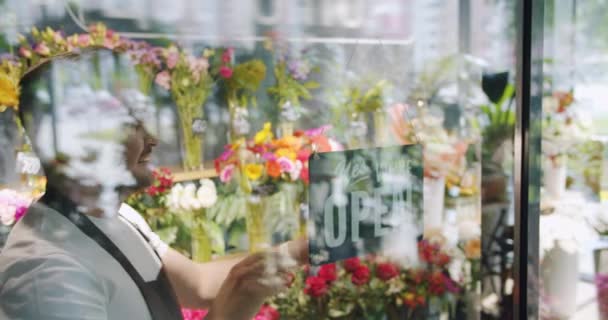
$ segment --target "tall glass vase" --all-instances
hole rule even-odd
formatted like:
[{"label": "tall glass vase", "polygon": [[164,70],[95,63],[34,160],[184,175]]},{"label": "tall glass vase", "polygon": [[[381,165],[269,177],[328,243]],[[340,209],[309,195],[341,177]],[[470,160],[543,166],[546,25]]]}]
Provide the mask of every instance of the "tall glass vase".
[{"label": "tall glass vase", "polygon": [[271,232],[267,226],[265,214],[266,212],[266,202],[264,198],[256,195],[251,195],[247,200],[246,224],[249,243],[249,252],[257,252],[269,248],[271,245]]},{"label": "tall glass vase", "polygon": [[202,135],[203,128],[201,128],[202,124],[203,109],[202,106],[188,105],[179,105],[177,106],[180,123],[182,131],[183,161],[184,170],[194,170],[202,168],[202,154],[203,150]]},{"label": "tall glass vase", "polygon": [[197,226],[191,229],[191,248],[192,260],[196,262],[207,262],[211,260],[212,256],[212,245],[211,240],[206,231],[201,226]]},{"label": "tall glass vase", "polygon": [[374,127],[374,137],[376,146],[382,146],[387,143],[386,124],[386,114],[384,110],[380,110],[373,113]]}]

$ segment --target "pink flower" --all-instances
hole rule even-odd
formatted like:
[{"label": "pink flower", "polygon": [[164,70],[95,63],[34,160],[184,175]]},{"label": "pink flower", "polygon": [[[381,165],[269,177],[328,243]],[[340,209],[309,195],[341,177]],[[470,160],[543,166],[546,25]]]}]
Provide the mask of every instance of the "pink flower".
[{"label": "pink flower", "polygon": [[325,125],[318,128],[315,128],[309,129],[305,131],[305,135],[309,137],[314,137],[322,135],[326,132],[331,129],[331,126],[329,125]]},{"label": "pink flower", "polygon": [[277,160],[281,168],[281,171],[284,173],[291,173],[295,168],[295,164],[289,159],[285,157],[282,157]]},{"label": "pink flower", "polygon": [[262,155],[262,157],[263,159],[269,161],[276,161],[276,159],[277,159],[275,154],[271,152],[267,152]]},{"label": "pink flower", "polygon": [[260,309],[258,313],[256,315],[253,320],[278,320],[280,319],[280,315],[278,311],[272,307],[268,305],[263,305]]},{"label": "pink flower", "polygon": [[17,221],[23,217],[26,213],[28,209],[28,208],[24,206],[21,206],[17,208],[15,212],[15,221]]},{"label": "pink flower", "polygon": [[231,68],[225,66],[221,66],[223,67],[220,67],[219,72],[220,76],[226,79],[228,79],[232,77],[233,71]]},{"label": "pink flower", "polygon": [[172,50],[174,47],[171,47],[169,50],[167,58],[167,66],[169,70],[172,70],[177,64],[179,57],[179,52],[176,50],[178,49]]},{"label": "pink flower", "polygon": [[191,56],[188,59],[189,68],[196,83],[197,82],[198,83],[202,74],[206,72],[209,66],[208,60],[205,58],[198,58]]},{"label": "pink flower", "polygon": [[206,310],[197,310],[182,308],[182,315],[184,320],[203,320],[206,315],[207,315],[208,311]]},{"label": "pink flower", "polygon": [[170,74],[166,70],[157,74],[155,78],[155,83],[164,88],[169,91],[170,87],[171,78],[170,80]]},{"label": "pink flower", "polygon": [[31,58],[32,54],[31,50],[28,49],[24,47],[20,47],[19,52],[20,55],[25,58]]},{"label": "pink flower", "polygon": [[35,51],[42,56],[46,56],[50,55],[50,50],[46,45],[45,43],[41,43],[37,44],[34,50]]},{"label": "pink flower", "polygon": [[80,34],[78,38],[78,45],[81,47],[85,47],[90,45],[91,43],[91,39],[89,35],[87,34]]},{"label": "pink flower", "polygon": [[220,174],[220,178],[221,182],[225,183],[229,182],[232,178],[234,173],[235,167],[235,166],[231,164],[223,168]]},{"label": "pink flower", "polygon": [[228,160],[234,155],[234,151],[232,149],[228,148],[219,156],[220,161],[224,162]]},{"label": "pink flower", "polygon": [[229,63],[232,59],[232,57],[234,52],[233,48],[228,48],[222,53],[222,57],[221,58],[223,63]]}]

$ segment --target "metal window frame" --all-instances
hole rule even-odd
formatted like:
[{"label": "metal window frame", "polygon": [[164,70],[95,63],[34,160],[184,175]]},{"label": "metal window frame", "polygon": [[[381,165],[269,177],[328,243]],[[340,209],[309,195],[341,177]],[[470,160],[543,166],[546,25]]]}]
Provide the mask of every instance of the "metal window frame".
[{"label": "metal window frame", "polygon": [[513,298],[515,319],[538,319],[539,291],[539,227],[541,126],[543,83],[543,50],[544,0],[518,0],[516,13],[517,29],[517,50],[516,54],[517,64],[517,85],[516,124],[514,142],[515,157],[514,192],[515,207],[514,254],[515,261],[514,268],[515,285]]}]

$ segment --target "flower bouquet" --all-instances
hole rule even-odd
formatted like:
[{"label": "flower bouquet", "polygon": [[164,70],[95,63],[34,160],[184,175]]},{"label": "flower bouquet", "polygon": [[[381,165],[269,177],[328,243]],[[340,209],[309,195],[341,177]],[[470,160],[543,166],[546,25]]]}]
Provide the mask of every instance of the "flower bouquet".
[{"label": "flower bouquet", "polygon": [[32,198],[20,193],[10,189],[4,189],[0,191],[0,221],[3,225],[7,226],[11,226],[23,217],[27,211],[32,202]]},{"label": "flower bouquet", "polygon": [[242,139],[233,144],[227,145],[223,154],[214,161],[220,180],[228,187],[247,198],[247,214],[246,219],[250,245],[250,249],[254,251],[270,244],[271,230],[286,234],[291,234],[296,231],[304,233],[303,217],[299,217],[300,205],[303,201],[305,187],[308,183],[308,158],[315,151],[322,152],[332,150],[328,139],[323,135],[326,128],[297,132],[291,136],[285,136],[279,139],[274,138],[271,123],[266,123],[263,129],[257,133],[254,138],[248,141]]},{"label": "flower bouquet", "polygon": [[387,319],[427,319],[438,318],[440,313],[449,310],[461,288],[449,275],[447,268],[452,259],[438,246],[422,240],[418,245],[420,266],[416,267],[404,268],[382,257],[369,257],[365,259],[352,258],[336,264],[329,264],[316,268],[306,267],[295,274],[292,278],[289,290],[274,297],[268,304],[277,309],[282,319]]},{"label": "flower bouquet", "polygon": [[225,248],[223,234],[219,226],[211,219],[207,217],[206,209],[210,208],[217,202],[217,194],[214,183],[209,180],[201,180],[198,187],[194,183],[180,184],[174,185],[170,171],[165,168],[153,171],[154,183],[144,191],[131,195],[126,202],[143,215],[152,230],[156,232],[162,240],[172,247],[196,261],[207,261],[211,259],[212,252],[223,254]]},{"label": "flower bouquet", "polygon": [[545,157],[544,170],[544,185],[547,192],[552,198],[557,198],[561,197],[566,187],[566,180],[567,176],[566,163],[567,158],[570,152],[575,149],[576,145],[582,143],[586,138],[590,128],[590,124],[576,108],[573,94],[570,92],[563,92],[557,91],[552,96],[543,98],[543,116],[544,114],[542,133],[542,150]]},{"label": "flower bouquet", "polygon": [[302,111],[300,103],[302,99],[309,100],[312,98],[310,91],[319,87],[319,83],[308,79],[310,74],[314,69],[311,65],[312,58],[306,56],[308,50],[303,50],[300,57],[285,54],[285,50],[278,48],[277,51],[279,57],[274,67],[274,74],[276,81],[274,86],[268,88],[268,92],[276,101],[279,109],[281,122],[280,130],[282,136],[289,136],[293,135],[294,127],[294,122],[301,117]]},{"label": "flower bouquet", "polygon": [[183,145],[185,150],[184,159],[184,167],[189,170],[199,168],[202,164],[202,134],[206,127],[203,117],[203,104],[211,93],[213,81],[209,73],[209,64],[208,59],[213,52],[207,51],[199,58],[183,51],[172,45],[162,50],[160,56],[162,63],[162,71],[156,74],[155,83],[169,91],[176,104],[182,132]]},{"label": "flower bouquet", "polygon": [[248,119],[248,112],[247,108],[250,104],[255,107],[258,103],[255,94],[264,79],[266,75],[266,67],[261,60],[255,59],[238,64],[234,64],[234,51],[231,47],[223,51],[219,56],[219,62],[214,62],[212,73],[218,75],[227,103],[230,114],[231,137],[234,141],[238,137],[249,134],[250,125]]}]

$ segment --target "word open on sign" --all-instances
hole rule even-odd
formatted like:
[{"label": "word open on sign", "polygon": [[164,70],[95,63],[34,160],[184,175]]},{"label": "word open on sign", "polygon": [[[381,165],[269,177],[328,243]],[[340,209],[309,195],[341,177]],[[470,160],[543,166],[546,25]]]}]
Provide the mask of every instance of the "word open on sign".
[{"label": "word open on sign", "polygon": [[309,194],[310,206],[309,241],[311,264],[318,265],[369,253],[373,253],[381,247],[383,240],[398,228],[405,221],[413,221],[412,216],[416,215],[421,201],[422,167],[421,146],[400,146],[319,154],[312,158],[310,164],[311,180]]}]

